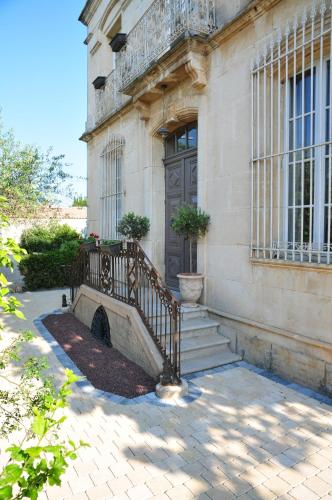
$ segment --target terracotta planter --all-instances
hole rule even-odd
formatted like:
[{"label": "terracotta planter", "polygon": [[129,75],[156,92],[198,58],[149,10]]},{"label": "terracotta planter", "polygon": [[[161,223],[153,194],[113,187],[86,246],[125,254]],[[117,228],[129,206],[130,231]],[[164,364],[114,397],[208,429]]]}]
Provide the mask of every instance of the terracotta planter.
[{"label": "terracotta planter", "polygon": [[179,280],[179,284],[180,288],[181,298],[183,302],[182,305],[186,307],[198,307],[197,301],[198,301],[201,295],[203,289],[204,279],[204,275],[197,273],[181,273],[177,275]]}]

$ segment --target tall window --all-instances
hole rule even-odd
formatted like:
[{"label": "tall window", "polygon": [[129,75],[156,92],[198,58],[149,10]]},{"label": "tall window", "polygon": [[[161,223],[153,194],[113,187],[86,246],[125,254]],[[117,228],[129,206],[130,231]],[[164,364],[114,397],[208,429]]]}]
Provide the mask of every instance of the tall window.
[{"label": "tall window", "polygon": [[300,23],[295,20],[293,28],[273,42],[257,60],[252,71],[252,180],[251,196],[252,200],[251,253],[253,258],[289,260],[299,262],[332,263],[331,210],[332,145],[331,140],[331,64],[332,48],[331,41],[332,31],[331,6],[327,10],[324,1],[319,9],[311,11],[309,16],[303,15]]},{"label": "tall window", "polygon": [[117,229],[118,223],[122,216],[123,196],[123,185],[122,176],[124,139],[121,137],[114,136],[104,150],[101,156],[101,174],[100,178],[101,208],[101,238],[106,239],[116,239],[119,237]]}]

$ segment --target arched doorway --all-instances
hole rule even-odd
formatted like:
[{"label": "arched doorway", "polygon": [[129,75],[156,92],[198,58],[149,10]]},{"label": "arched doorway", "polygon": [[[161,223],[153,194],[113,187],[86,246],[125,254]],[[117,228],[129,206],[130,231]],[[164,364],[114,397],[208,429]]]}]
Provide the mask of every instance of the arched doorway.
[{"label": "arched doorway", "polygon": [[[177,236],[171,229],[170,225],[172,215],[179,206],[185,204],[190,204],[197,205],[197,121],[182,127],[178,129],[168,136],[165,147],[165,157],[164,161],[165,171],[165,272],[166,282],[169,287],[178,290],[178,283],[177,274],[181,272],[189,272],[189,243],[182,237]],[[197,267],[196,262],[196,244],[193,253],[193,271],[195,272]]]}]

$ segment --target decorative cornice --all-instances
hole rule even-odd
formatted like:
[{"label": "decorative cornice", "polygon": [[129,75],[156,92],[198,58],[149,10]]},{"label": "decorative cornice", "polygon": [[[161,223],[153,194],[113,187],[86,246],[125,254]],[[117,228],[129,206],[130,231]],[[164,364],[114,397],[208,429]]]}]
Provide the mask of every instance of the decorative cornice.
[{"label": "decorative cornice", "polygon": [[88,25],[99,6],[102,0],[87,0],[83,9],[80,14],[78,20],[83,23],[86,27]]},{"label": "decorative cornice", "polygon": [[248,5],[226,24],[222,25],[220,29],[213,33],[210,38],[211,47],[215,49],[215,44],[218,45],[254,22],[258,18],[282,1],[283,0],[252,0]]}]

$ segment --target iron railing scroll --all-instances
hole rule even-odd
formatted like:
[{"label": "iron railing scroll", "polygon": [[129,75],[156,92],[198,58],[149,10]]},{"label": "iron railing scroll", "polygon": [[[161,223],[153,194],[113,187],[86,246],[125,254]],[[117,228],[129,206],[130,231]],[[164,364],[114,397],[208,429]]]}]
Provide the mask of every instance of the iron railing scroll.
[{"label": "iron railing scroll", "polygon": [[180,305],[164,283],[160,275],[151,262],[138,242],[122,242],[108,246],[82,246],[71,273],[71,297],[72,303],[81,284],[85,284],[113,298],[136,308],[144,324],[159,350],[164,360],[164,365],[161,381],[163,385],[180,383],[180,342],[181,322]]}]

